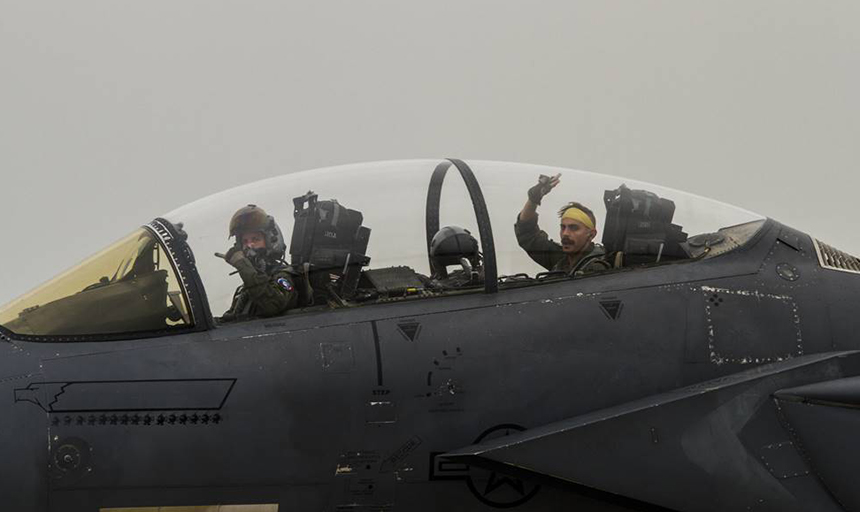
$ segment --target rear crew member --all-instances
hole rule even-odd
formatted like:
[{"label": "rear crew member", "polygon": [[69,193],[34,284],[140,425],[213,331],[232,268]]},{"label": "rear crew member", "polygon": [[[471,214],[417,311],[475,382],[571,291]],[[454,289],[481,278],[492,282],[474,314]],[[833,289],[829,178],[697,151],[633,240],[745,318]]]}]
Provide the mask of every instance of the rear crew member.
[{"label": "rear crew member", "polygon": [[[482,256],[479,250],[479,244],[469,231],[459,226],[445,226],[438,231],[432,239],[430,246],[430,254],[432,263],[430,285],[433,289],[448,290],[459,289],[484,284],[484,269],[482,263]],[[447,271],[450,265],[459,265],[461,268],[451,272]]]},{"label": "rear crew member", "polygon": [[229,237],[235,237],[235,243],[225,255],[217,255],[222,257],[238,271],[243,283],[235,292],[230,309],[222,315],[221,320],[225,322],[275,316],[285,313],[288,309],[296,306],[297,296],[292,276],[283,260],[285,254],[286,246],[280,230],[273,218],[262,209],[254,205],[249,205],[238,210],[232,217],[229,228]]},{"label": "rear crew member", "polygon": [[529,189],[527,201],[518,216],[515,226],[515,233],[519,244],[534,261],[548,270],[557,271],[584,273],[607,269],[611,266],[604,260],[605,251],[601,245],[592,242],[597,234],[595,216],[591,210],[578,202],[570,202],[559,210],[561,243],[550,240],[546,232],[539,228],[537,208],[544,196],[560,183],[560,174],[552,177],[542,176],[537,184]]}]

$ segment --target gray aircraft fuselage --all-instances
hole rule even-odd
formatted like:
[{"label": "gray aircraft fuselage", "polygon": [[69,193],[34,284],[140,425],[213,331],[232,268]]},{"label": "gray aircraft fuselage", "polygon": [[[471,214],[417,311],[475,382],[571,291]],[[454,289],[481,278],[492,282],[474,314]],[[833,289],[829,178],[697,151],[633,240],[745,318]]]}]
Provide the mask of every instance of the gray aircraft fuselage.
[{"label": "gray aircraft fuselage", "polygon": [[278,504],[278,511],[486,511],[504,507],[525,511],[717,510],[846,511],[853,499],[838,475],[857,464],[824,458],[830,451],[858,447],[827,444],[847,428],[838,427],[834,435],[805,428],[803,412],[819,406],[774,396],[779,390],[854,377],[857,369],[860,275],[822,268],[812,238],[771,220],[741,248],[717,257],[512,288],[323,311],[305,311],[175,336],[77,343],[0,340],[0,394],[8,403],[0,421],[0,511],[82,512],[139,507],[233,504]]}]

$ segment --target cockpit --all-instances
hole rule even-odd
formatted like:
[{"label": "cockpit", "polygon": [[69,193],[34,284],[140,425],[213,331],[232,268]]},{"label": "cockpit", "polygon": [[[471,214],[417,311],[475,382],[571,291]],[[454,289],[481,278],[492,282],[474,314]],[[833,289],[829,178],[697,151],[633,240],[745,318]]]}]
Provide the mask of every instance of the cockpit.
[{"label": "cockpit", "polygon": [[[587,172],[524,164],[451,160],[397,161],[355,164],[289,174],[224,191],[187,204],[155,220],[73,268],[0,309],[0,332],[7,337],[35,341],[107,340],[157,336],[217,328],[214,319],[228,308],[240,280],[222,258],[214,256],[229,248],[228,227],[233,212],[248,204],[259,205],[276,219],[288,244],[287,263],[301,282],[302,305],[287,314],[320,314],[332,308],[362,307],[475,293],[503,293],[507,290],[624,272],[645,272],[656,266],[692,263],[721,256],[746,244],[766,222],[757,214],[713,200],[638,181]],[[589,207],[596,214],[596,241],[605,250],[607,263],[601,272],[554,272],[539,265],[519,245],[513,228],[528,192],[541,175],[560,175],[560,183],[538,208],[538,225],[552,239],[559,239],[558,208],[573,200]],[[439,234],[446,234],[454,250],[432,248]]]}]

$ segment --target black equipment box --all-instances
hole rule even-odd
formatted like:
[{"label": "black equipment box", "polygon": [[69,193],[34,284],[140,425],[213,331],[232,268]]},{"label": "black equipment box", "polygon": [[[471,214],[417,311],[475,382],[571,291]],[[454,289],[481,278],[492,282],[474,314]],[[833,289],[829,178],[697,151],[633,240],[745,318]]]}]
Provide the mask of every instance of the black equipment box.
[{"label": "black equipment box", "polygon": [[340,292],[348,297],[354,291],[360,277],[361,267],[366,266],[370,260],[366,255],[371,229],[362,226],[363,216],[361,212],[341,206],[336,200],[327,200],[319,201],[317,194],[310,192],[294,199],[294,226],[290,247],[291,263],[294,269],[308,272],[311,284],[317,289],[322,286],[324,290],[333,279],[340,277]]},{"label": "black equipment box", "polygon": [[651,192],[642,190],[632,190],[622,184],[618,189],[605,191],[604,202],[607,211],[603,237],[603,245],[608,253],[623,251],[625,265],[652,263],[668,260],[687,258],[688,254],[681,244],[686,241],[687,235],[680,226],[672,223],[675,210],[675,205],[673,201],[660,197]]},{"label": "black equipment box", "polygon": [[362,277],[362,282],[368,288],[372,288],[381,293],[385,294],[398,293],[402,294],[409,289],[420,289],[425,288],[425,284],[421,280],[412,268],[405,266],[396,266],[387,268],[368,270],[364,271]]}]

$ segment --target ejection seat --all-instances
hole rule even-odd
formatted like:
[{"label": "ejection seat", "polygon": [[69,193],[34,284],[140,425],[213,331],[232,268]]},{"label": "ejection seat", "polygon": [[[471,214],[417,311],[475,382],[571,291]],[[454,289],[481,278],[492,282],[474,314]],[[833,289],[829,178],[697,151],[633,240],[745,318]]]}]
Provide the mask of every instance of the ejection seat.
[{"label": "ejection seat", "polygon": [[604,196],[606,215],[602,242],[607,254],[607,259],[614,268],[637,266],[690,258],[684,246],[688,236],[680,226],[672,223],[675,210],[675,203],[646,190],[632,190],[623,184],[618,189],[605,191]]}]

